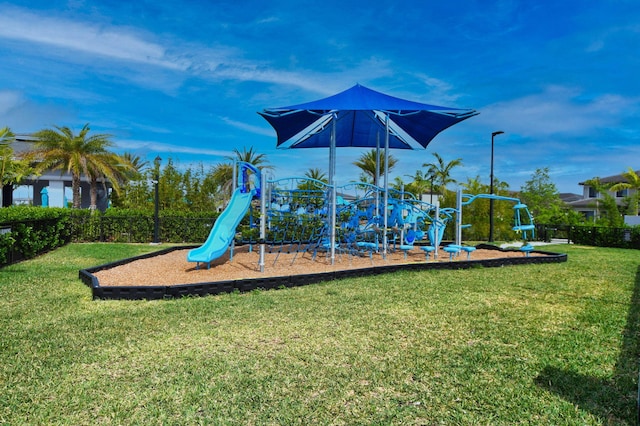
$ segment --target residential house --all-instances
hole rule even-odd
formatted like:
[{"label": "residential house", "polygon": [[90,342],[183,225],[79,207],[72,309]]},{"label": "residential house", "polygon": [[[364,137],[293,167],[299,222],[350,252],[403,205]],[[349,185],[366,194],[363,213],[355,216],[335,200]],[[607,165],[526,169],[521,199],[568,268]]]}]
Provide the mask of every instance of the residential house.
[{"label": "residential house", "polygon": [[[581,197],[577,199],[572,199],[568,197],[563,200],[574,210],[583,214],[589,220],[595,220],[600,217],[603,194],[599,193],[594,187],[585,182],[580,182],[579,185],[583,186],[583,192]],[[623,205],[626,198],[634,194],[635,189],[626,189],[618,191],[607,191],[615,200],[617,205]],[[601,184],[611,184],[627,182],[626,178],[620,174],[609,176],[599,179]],[[636,170],[636,174],[640,174],[640,170]]]},{"label": "residential house", "polygon": [[[38,176],[33,176],[22,181],[20,185],[15,187],[8,185],[3,188],[2,207],[18,204],[57,207],[68,207],[72,199],[71,183],[72,181],[71,174],[57,170],[49,170]],[[13,145],[14,153],[18,154],[32,149],[35,138],[29,135],[17,135]],[[108,206],[108,196],[111,189],[110,185],[107,181],[106,187],[99,183],[97,194],[97,208],[103,212]],[[81,208],[90,208],[90,183],[86,177],[81,177]]]}]

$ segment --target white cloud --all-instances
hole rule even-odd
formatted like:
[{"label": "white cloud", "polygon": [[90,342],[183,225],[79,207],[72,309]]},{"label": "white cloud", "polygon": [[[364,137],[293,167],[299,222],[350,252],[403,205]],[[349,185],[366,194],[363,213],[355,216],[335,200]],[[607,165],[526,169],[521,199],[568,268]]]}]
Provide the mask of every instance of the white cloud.
[{"label": "white cloud", "polygon": [[185,70],[190,66],[189,62],[178,58],[169,56],[166,49],[160,44],[144,40],[141,36],[137,35],[132,31],[124,28],[100,26],[94,23],[90,25],[60,18],[46,17],[13,8],[0,9],[0,38],[5,38],[59,47],[114,59],[142,63],[177,70]]},{"label": "white cloud", "polygon": [[460,94],[452,94],[452,92],[455,88],[449,83],[440,79],[421,73],[416,73],[415,77],[420,80],[428,88],[428,97],[431,99],[438,99],[438,102],[449,103],[454,103],[460,98]]},{"label": "white cloud", "polygon": [[35,103],[24,96],[22,92],[9,90],[0,90],[0,116],[2,120],[0,123],[0,127],[7,126],[11,128],[15,133],[29,133],[37,130],[57,120],[63,119],[69,116],[69,112],[67,108],[46,103]]},{"label": "white cloud", "polygon": [[24,100],[22,96],[19,92],[15,91],[0,91],[0,115],[6,115],[10,111],[22,104]]},{"label": "white cloud", "polygon": [[[71,51],[126,64],[124,70],[121,65],[96,67],[98,73],[117,75],[144,87],[152,87],[172,92],[183,82],[179,78],[190,75],[209,80],[230,80],[266,83],[295,88],[323,95],[328,95],[347,88],[357,82],[363,83],[392,75],[393,70],[388,60],[375,57],[365,58],[347,69],[330,73],[309,69],[285,70],[272,66],[266,61],[255,61],[244,59],[242,51],[235,47],[203,45],[173,38],[157,38],[146,31],[128,27],[110,26],[101,22],[75,21],[69,18],[46,16],[21,8],[0,6],[0,38],[16,40],[37,45],[57,47],[61,52],[49,52],[45,54],[54,56],[58,61],[81,63],[91,66],[95,65],[93,61],[88,61],[81,55],[65,53]],[[444,92],[449,89],[446,83],[426,76],[424,82],[436,92]],[[149,77],[152,72],[148,67],[179,72],[183,75],[153,73],[153,78]],[[263,22],[271,22],[272,17]]]},{"label": "white cloud", "polygon": [[272,128],[268,127],[261,127],[248,124],[244,122],[233,120],[228,117],[219,117],[220,120],[229,125],[233,127],[247,132],[265,136],[272,137],[274,136],[275,132]]},{"label": "white cloud", "polygon": [[227,157],[233,155],[233,151],[204,149],[195,147],[178,145],[152,141],[126,140],[122,139],[115,142],[116,147],[122,150],[147,153],[150,152],[163,152],[211,156],[218,157]]},{"label": "white cloud", "polygon": [[639,105],[639,99],[628,98],[615,94],[606,94],[588,99],[583,99],[580,90],[557,86],[549,86],[543,92],[508,101],[493,104],[482,109],[482,113],[476,121],[489,125],[493,128],[500,128],[511,133],[531,137],[539,137],[553,135],[583,135],[591,133],[597,129],[614,126],[623,118],[631,114]]}]

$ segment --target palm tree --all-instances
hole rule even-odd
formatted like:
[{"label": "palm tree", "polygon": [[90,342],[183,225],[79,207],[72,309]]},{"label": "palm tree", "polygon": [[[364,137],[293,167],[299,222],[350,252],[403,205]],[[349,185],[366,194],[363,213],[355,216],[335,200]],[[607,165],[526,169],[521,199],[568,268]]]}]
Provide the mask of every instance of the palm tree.
[{"label": "palm tree", "polygon": [[218,188],[219,188],[219,192],[225,193],[230,193],[233,182],[233,165],[230,163],[218,163],[213,169],[211,173],[213,180]]},{"label": "palm tree", "polygon": [[630,189],[634,190],[634,193],[630,195],[629,214],[638,216],[639,201],[640,193],[640,177],[630,166],[627,171],[621,174],[628,182],[623,182],[617,183],[611,186],[610,190],[614,191],[618,191],[626,189]]},{"label": "palm tree", "polygon": [[410,192],[419,198],[421,198],[423,194],[427,193],[430,189],[430,179],[429,175],[424,173],[420,170],[417,170],[413,176],[407,175],[405,176],[412,178],[412,182],[404,185],[405,191]]},{"label": "palm tree", "polygon": [[4,186],[6,185],[19,183],[25,177],[32,174],[34,170],[30,167],[30,163],[27,158],[19,159],[15,159],[12,144],[15,139],[15,135],[8,127],[0,128],[0,208],[3,204],[2,196]]},{"label": "palm tree", "polygon": [[236,160],[248,163],[260,168],[272,169],[272,166],[268,165],[268,161],[265,154],[258,154],[251,146],[248,151],[245,146],[241,151],[236,148],[233,149],[235,156],[226,157],[232,161]]},{"label": "palm tree", "polygon": [[110,152],[94,154],[88,165],[89,169],[90,189],[90,208],[93,212],[97,207],[97,183],[101,182],[106,193],[106,182],[107,178],[111,182],[112,188],[119,194],[121,186],[134,174],[134,169],[132,165],[121,156]]},{"label": "palm tree", "polygon": [[[379,176],[376,175],[376,163],[378,162],[380,167],[379,171],[381,175],[384,174],[385,168],[385,162],[384,153],[379,150],[373,149],[362,154],[359,159],[352,163],[361,169],[364,175],[365,176],[371,179],[374,185],[378,186],[378,182]],[[390,155],[389,154],[388,161],[389,165],[388,170],[390,172],[394,168],[397,163],[397,159]]]},{"label": "palm tree", "polygon": [[45,129],[36,133],[37,141],[33,153],[39,162],[38,167],[40,171],[48,169],[71,173],[72,179],[73,208],[81,208],[80,187],[81,179],[83,175],[89,178],[92,185],[91,196],[91,207],[95,209],[95,186],[98,180],[106,178],[110,180],[114,186],[114,190],[118,191],[118,179],[121,174],[118,168],[118,164],[123,163],[122,158],[106,150],[113,145],[108,134],[97,134],[89,136],[90,128],[87,122],[77,135],[68,127],[55,127],[55,129]]},{"label": "palm tree", "polygon": [[236,148],[233,149],[234,155],[226,158],[231,162],[220,163],[214,166],[212,173],[213,180],[220,189],[220,191],[223,195],[223,201],[227,200],[231,193],[231,189],[233,185],[233,163],[236,161],[242,161],[253,165],[261,169],[272,169],[273,167],[269,165],[265,154],[258,154],[251,146],[247,151],[247,147],[243,147],[242,151]]},{"label": "palm tree", "polygon": [[436,159],[436,163],[425,163],[421,166],[428,168],[427,176],[432,177],[437,184],[438,189],[442,191],[446,190],[446,186],[451,183],[458,183],[455,179],[451,178],[451,172],[453,168],[462,165],[462,158],[457,158],[446,163],[438,153],[432,153]]},{"label": "palm tree", "polygon": [[[321,169],[317,168],[310,168],[305,172],[304,177],[325,183],[329,183],[325,173]],[[315,190],[319,190],[319,184],[310,180],[306,180],[301,182],[297,185],[297,189],[310,191]]]},{"label": "palm tree", "polygon": [[328,180],[325,173],[320,169],[318,168],[311,168],[305,172],[304,176],[308,178],[317,180],[328,184]]},{"label": "palm tree", "polygon": [[0,129],[0,145],[6,145],[10,144],[15,140],[15,136],[13,132],[11,131],[9,127],[5,127]]},{"label": "palm tree", "polygon": [[125,152],[121,157],[124,161],[124,170],[126,173],[128,169],[129,170],[127,178],[133,180],[137,180],[141,178],[144,172],[148,169],[149,165],[148,161],[142,159],[139,155],[129,152]]}]

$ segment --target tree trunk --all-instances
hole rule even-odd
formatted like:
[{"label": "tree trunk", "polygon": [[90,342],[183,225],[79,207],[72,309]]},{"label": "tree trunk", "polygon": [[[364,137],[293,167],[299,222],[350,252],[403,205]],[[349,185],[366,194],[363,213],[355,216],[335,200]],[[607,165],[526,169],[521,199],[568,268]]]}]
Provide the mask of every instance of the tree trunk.
[{"label": "tree trunk", "polygon": [[93,177],[91,177],[90,184],[90,207],[89,207],[93,215],[97,208],[97,179]]},{"label": "tree trunk", "polygon": [[74,209],[80,209],[81,207],[80,181],[80,177],[78,174],[74,173],[72,175],[72,196],[73,200],[72,204]]}]

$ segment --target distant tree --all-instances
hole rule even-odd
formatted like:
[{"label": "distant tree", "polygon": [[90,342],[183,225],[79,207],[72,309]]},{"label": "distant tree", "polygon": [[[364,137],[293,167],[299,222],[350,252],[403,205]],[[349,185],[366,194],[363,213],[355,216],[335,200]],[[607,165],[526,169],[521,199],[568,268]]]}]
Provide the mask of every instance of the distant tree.
[{"label": "distant tree", "polygon": [[148,169],[149,165],[148,161],[142,159],[139,155],[129,152],[125,152],[122,156],[122,158],[126,164],[124,172],[127,173],[127,178],[130,180],[138,180],[142,178],[144,172]]},{"label": "distant tree", "polygon": [[[33,153],[38,163],[37,170],[42,171],[48,169],[65,171],[70,173],[72,177],[73,208],[81,208],[80,187],[81,177],[84,175],[90,179],[93,188],[97,181],[103,176],[115,183],[114,190],[118,191],[118,164],[122,162],[119,157],[108,151],[111,146],[110,135],[104,134],[97,134],[89,136],[90,128],[88,122],[77,135],[68,127],[55,127],[55,129],[44,129],[35,134],[37,139]],[[95,208],[95,201],[92,194],[92,207]]]},{"label": "distant tree", "polygon": [[236,160],[248,163],[260,168],[272,169],[272,166],[270,166],[267,159],[266,154],[258,154],[252,146],[248,150],[245,146],[241,151],[234,147],[234,155],[226,158],[232,161]]},{"label": "distant tree", "polygon": [[519,196],[523,203],[527,205],[530,211],[538,223],[553,224],[567,223],[565,209],[556,186],[551,180],[549,173],[549,167],[537,169],[529,180],[525,182],[520,191]]},{"label": "distant tree", "polygon": [[160,178],[158,183],[159,187],[160,208],[163,210],[182,210],[186,209],[186,195],[184,175],[180,171],[172,158],[169,158],[163,168],[160,174]]},{"label": "distant tree", "polygon": [[34,169],[30,166],[30,161],[27,157],[23,158],[14,158],[14,151],[12,145],[15,140],[15,135],[8,127],[0,128],[0,208],[3,204],[2,196],[4,186],[9,185],[17,184],[26,177],[34,173]]},{"label": "distant tree", "polygon": [[447,162],[437,153],[432,153],[436,160],[434,163],[425,163],[421,166],[427,168],[426,175],[430,177],[433,176],[434,182],[438,191],[443,194],[448,184],[457,183],[457,181],[451,177],[451,173],[454,168],[462,165],[462,159],[458,158]]},{"label": "distant tree", "polygon": [[390,187],[398,191],[405,190],[406,192],[406,185],[402,178],[400,176],[396,176],[390,184]]},{"label": "distant tree", "polygon": [[[362,173],[361,177],[365,178],[364,182],[370,182],[377,186],[379,185],[379,176],[376,176],[376,163],[379,162],[379,171],[381,176],[384,175],[385,169],[385,160],[384,151],[374,149],[365,152],[352,164],[361,169]],[[387,171],[390,172],[394,168],[397,163],[397,159],[390,155],[389,154],[388,159],[389,166]]]},{"label": "distant tree", "polygon": [[103,153],[97,153],[93,155],[88,165],[88,175],[90,183],[90,209],[95,211],[97,204],[97,199],[98,183],[101,183],[105,192],[107,191],[106,181],[109,180],[115,193],[119,193],[122,186],[134,172],[133,166],[122,157],[114,153],[108,151]]},{"label": "distant tree", "polygon": [[305,172],[304,176],[308,178],[314,179],[325,183],[328,183],[328,179],[325,174],[321,169],[317,168],[311,168]]},{"label": "distant tree", "polygon": [[218,197],[217,202],[223,204],[230,199],[233,186],[233,163],[223,162],[225,163],[219,163],[214,166],[211,172],[211,177],[214,183]]},{"label": "distant tree", "polygon": [[216,195],[217,187],[211,172],[206,172],[203,165],[201,164],[194,167],[189,167],[182,175],[182,185],[184,189],[184,207],[192,211],[214,211],[216,207]]},{"label": "distant tree", "polygon": [[274,168],[269,163],[265,154],[260,154],[255,151],[253,147],[247,148],[243,147],[242,151],[236,148],[233,149],[234,155],[227,157],[227,162],[217,164],[211,171],[213,181],[217,187],[221,203],[225,203],[229,200],[233,186],[233,165],[235,161],[242,161],[253,165],[260,169],[265,169],[270,170]]},{"label": "distant tree", "polygon": [[421,170],[416,170],[413,176],[405,175],[413,180],[408,183],[404,184],[405,191],[414,194],[419,200],[422,195],[430,191],[431,189],[431,182],[428,173],[425,173]]},{"label": "distant tree", "polygon": [[313,205],[319,207],[325,202],[324,186],[316,181],[328,183],[328,179],[325,173],[318,168],[310,168],[305,172],[304,176],[310,180],[300,180],[295,188],[301,191],[293,196],[293,203],[305,206]]},{"label": "distant tree", "polygon": [[610,190],[614,191],[618,191],[626,189],[630,189],[634,191],[629,197],[629,201],[628,214],[637,216],[638,214],[640,193],[640,177],[630,166],[627,171],[622,173],[622,175],[628,182],[623,182],[617,183],[611,186]]},{"label": "distant tree", "polygon": [[596,198],[595,203],[598,218],[596,223],[603,226],[620,227],[624,225],[624,220],[614,198],[608,193],[612,185],[608,184],[602,183],[599,177],[594,177],[584,182],[585,184],[594,188],[602,197]]},{"label": "distant tree", "polygon": [[0,145],[9,145],[14,142],[15,138],[15,137],[14,133],[9,129],[11,128],[4,126],[6,127],[1,128],[0,131]]},{"label": "distant tree", "polygon": [[[481,240],[488,238],[489,234],[489,220],[490,200],[485,198],[477,198],[471,203],[463,207],[462,219],[464,224],[470,226],[462,231],[464,239]],[[513,202],[508,201],[494,200],[494,237],[498,240],[511,240],[515,236],[512,230],[514,215]],[[469,195],[490,194],[490,185],[481,182],[480,177],[476,176],[475,178],[467,178],[467,182],[460,183],[464,193]],[[509,187],[506,182],[494,179],[494,195],[509,196]]]},{"label": "distant tree", "polygon": [[[323,171],[318,168],[310,168],[305,172],[304,177],[325,183],[328,183],[328,179],[326,175]],[[316,190],[320,189],[318,184],[310,180],[301,182],[297,185],[297,189],[304,190]]]},{"label": "distant tree", "polygon": [[121,182],[119,182],[120,190],[111,194],[111,203],[113,207],[120,207],[139,208],[144,206],[151,198],[148,182],[151,178],[146,175],[149,170],[149,162],[144,160],[139,156],[130,152],[126,152],[119,157],[121,161],[117,166],[120,173]]}]

